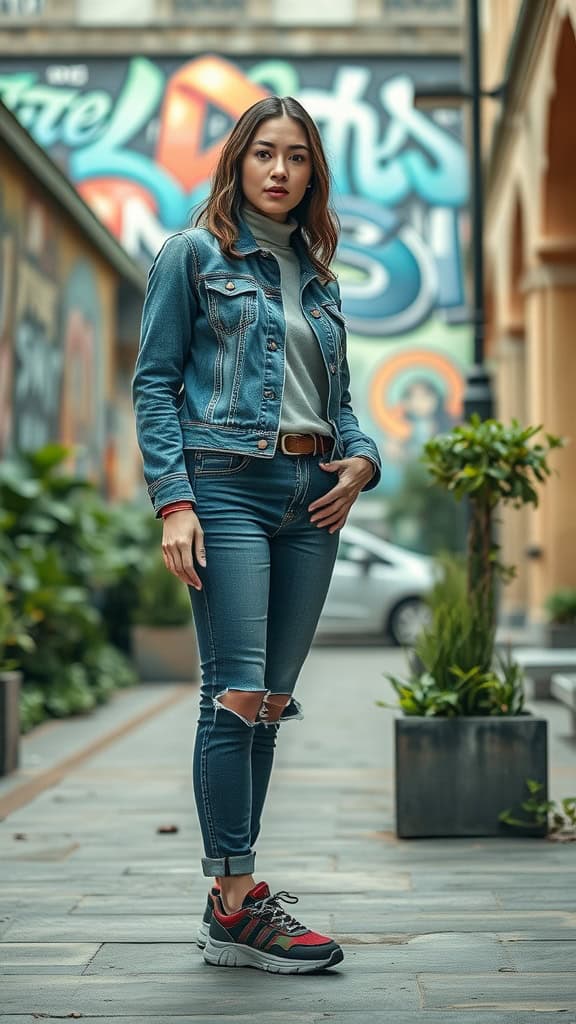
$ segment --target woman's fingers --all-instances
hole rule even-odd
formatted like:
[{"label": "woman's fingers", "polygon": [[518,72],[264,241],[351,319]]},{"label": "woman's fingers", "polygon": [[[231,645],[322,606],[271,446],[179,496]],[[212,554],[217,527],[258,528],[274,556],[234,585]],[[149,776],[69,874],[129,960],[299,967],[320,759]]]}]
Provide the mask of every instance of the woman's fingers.
[{"label": "woman's fingers", "polygon": [[348,512],[351,506],[350,501],[344,498],[340,498],[332,501],[329,505],[317,511],[311,518],[311,522],[316,526],[322,526],[326,525],[327,521],[336,514],[340,514],[345,510]]},{"label": "woman's fingers", "polygon": [[186,584],[192,586],[199,591],[202,587],[202,583],[194,567],[193,554],[194,549],[197,560],[202,566],[206,564],[204,553],[204,535],[198,519],[194,512],[182,510],[174,513],[165,519],[162,546],[163,556],[166,568]]},{"label": "woman's fingers", "polygon": [[201,582],[194,568],[192,556],[192,543],[180,545],[174,555],[174,560],[177,570],[177,574],[182,581],[200,591],[202,586]]},{"label": "woman's fingers", "polygon": [[319,519],[314,522],[314,525],[318,528],[325,528],[341,521],[345,521],[348,515],[350,508],[349,504],[343,504],[329,510]]},{"label": "woman's fingers", "polygon": [[195,533],[194,542],[194,552],[196,561],[202,566],[206,566],[206,554],[204,544],[204,535],[202,530],[198,529]]}]

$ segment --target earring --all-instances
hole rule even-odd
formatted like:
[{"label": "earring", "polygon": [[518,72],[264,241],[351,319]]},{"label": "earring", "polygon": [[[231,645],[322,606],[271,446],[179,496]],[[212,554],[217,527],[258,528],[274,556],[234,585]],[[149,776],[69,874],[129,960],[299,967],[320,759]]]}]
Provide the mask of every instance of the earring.
[{"label": "earring", "polygon": [[306,190],[308,190],[312,189],[312,184],[308,184],[306,187]]}]

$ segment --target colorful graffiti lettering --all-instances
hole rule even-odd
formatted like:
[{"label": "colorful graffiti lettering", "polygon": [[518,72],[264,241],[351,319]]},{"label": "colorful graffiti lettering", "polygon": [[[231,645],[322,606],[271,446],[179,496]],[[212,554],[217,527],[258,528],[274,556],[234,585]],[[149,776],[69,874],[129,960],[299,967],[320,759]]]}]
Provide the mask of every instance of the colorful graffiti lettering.
[{"label": "colorful graffiti lettering", "polygon": [[[50,63],[30,60],[24,65],[0,64],[0,96],[41,144],[62,160],[80,192],[132,254],[148,263],[168,234],[186,225],[194,208],[207,194],[211,172],[231,125],[248,106],[268,93],[296,95],[318,123],[333,172],[335,205],[343,227],[337,262],[350,335],[350,359],[363,372],[365,426],[381,436],[382,450],[399,459],[409,459],[424,431],[413,428],[418,416],[410,419],[413,444],[402,438],[400,405],[426,406],[425,380],[430,394],[441,385],[431,352],[445,352],[444,383],[455,374],[460,380],[468,355],[468,329],[450,324],[464,316],[465,302],[461,251],[462,219],[468,199],[467,163],[456,112],[444,111],[441,119],[417,109],[414,102],[415,82],[423,71],[418,61],[279,59],[233,61],[207,54],[185,62],[167,59],[93,59],[74,67],[74,76],[53,73]],[[391,351],[400,341],[411,353],[418,382],[401,401],[382,383]],[[462,388],[451,387],[449,420],[459,416]],[[444,59],[439,76],[446,81],[448,64],[457,76],[457,63]],[[440,420],[428,417],[426,430]]]},{"label": "colorful graffiti lettering", "polygon": [[16,318],[14,336],[14,385],[13,394],[14,440],[15,448],[32,451],[58,436],[59,398],[63,356],[58,333],[58,283],[53,271],[58,261],[55,257],[54,236],[51,231],[46,208],[33,200],[28,207],[23,242],[23,251],[18,264],[16,288]]},{"label": "colorful graffiti lettering", "polygon": [[[245,108],[274,88],[288,87],[297,94],[319,124],[334,171],[336,205],[349,229],[340,251],[341,263],[364,270],[364,283],[346,286],[347,311],[363,332],[384,337],[409,332],[434,309],[463,305],[463,295],[458,236],[458,215],[467,198],[466,160],[460,140],[414,107],[414,85],[408,73],[394,75],[377,85],[377,102],[367,96],[374,83],[374,71],[362,66],[337,68],[330,89],[304,87],[288,62],[268,61],[252,66],[245,75],[237,66],[218,56],[194,58],[167,77],[158,64],[141,57],[130,60],[117,97],[102,89],[73,88],[39,83],[37,71],[0,75],[0,95],[45,148],[64,147],[68,152],[68,169],[79,190],[132,252],[154,251],[168,232],[186,224],[191,210],[207,193],[209,178],[230,125]],[[416,199],[425,220],[416,228],[405,205]],[[145,148],[137,141],[144,131],[155,142]],[[437,252],[423,240],[426,234],[440,242]]]}]

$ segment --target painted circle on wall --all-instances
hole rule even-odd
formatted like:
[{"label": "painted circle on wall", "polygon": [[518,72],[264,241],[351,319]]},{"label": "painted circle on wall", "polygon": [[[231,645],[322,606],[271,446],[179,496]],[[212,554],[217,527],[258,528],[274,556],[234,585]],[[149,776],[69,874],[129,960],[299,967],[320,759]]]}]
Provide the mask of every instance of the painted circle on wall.
[{"label": "painted circle on wall", "polygon": [[405,439],[410,435],[410,425],[406,420],[400,398],[403,391],[414,381],[428,381],[442,397],[445,412],[455,420],[461,416],[464,385],[462,372],[449,357],[442,353],[427,349],[409,348],[411,350],[395,354],[378,367],[372,377],[369,390],[369,404],[372,417],[382,430],[394,438]]}]

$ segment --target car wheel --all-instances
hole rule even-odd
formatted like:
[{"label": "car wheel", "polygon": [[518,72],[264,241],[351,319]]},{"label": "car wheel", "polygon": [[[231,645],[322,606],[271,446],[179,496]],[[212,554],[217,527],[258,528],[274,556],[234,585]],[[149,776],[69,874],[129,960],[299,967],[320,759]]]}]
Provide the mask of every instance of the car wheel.
[{"label": "car wheel", "polygon": [[413,645],[417,637],[425,626],[429,625],[431,618],[431,613],[427,604],[421,598],[409,598],[400,602],[393,608],[388,621],[388,631],[394,643],[398,646],[409,646]]}]

